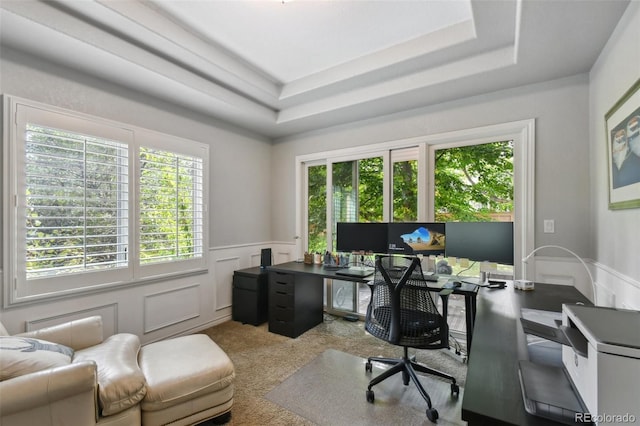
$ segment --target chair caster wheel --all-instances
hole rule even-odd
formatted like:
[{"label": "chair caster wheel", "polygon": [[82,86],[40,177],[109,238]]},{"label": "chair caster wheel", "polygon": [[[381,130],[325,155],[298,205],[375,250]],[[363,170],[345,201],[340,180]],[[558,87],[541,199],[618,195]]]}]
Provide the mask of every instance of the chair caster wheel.
[{"label": "chair caster wheel", "polygon": [[457,384],[453,383],[452,385],[451,383],[451,395],[454,396],[454,394],[457,398],[459,395],[459,387]]},{"label": "chair caster wheel", "polygon": [[437,410],[434,408],[428,408],[426,412],[427,417],[430,421],[435,423],[439,417]]},{"label": "chair caster wheel", "polygon": [[372,364],[371,362],[367,362],[365,365],[365,371],[368,372],[372,372]]},{"label": "chair caster wheel", "polygon": [[374,397],[374,392],[371,390],[367,390],[366,393],[366,398],[369,403],[373,403],[375,398]]}]

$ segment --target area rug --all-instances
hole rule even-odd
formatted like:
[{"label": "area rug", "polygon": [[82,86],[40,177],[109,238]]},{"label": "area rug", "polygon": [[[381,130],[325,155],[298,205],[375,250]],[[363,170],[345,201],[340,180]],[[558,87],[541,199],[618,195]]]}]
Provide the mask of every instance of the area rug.
[{"label": "area rug", "polygon": [[[369,381],[386,369],[384,365],[374,363],[372,373],[365,373],[365,359],[333,349],[329,349],[319,355],[266,394],[265,398],[296,414],[318,425],[334,426],[339,425],[431,425],[426,416],[427,405],[413,384],[403,386],[401,373],[374,386],[375,400],[373,404],[366,401],[366,392]],[[461,419],[461,405],[464,391],[461,387],[459,397],[452,397],[450,393],[450,383],[434,377],[420,375],[421,380],[439,414],[438,425],[466,425]]]}]

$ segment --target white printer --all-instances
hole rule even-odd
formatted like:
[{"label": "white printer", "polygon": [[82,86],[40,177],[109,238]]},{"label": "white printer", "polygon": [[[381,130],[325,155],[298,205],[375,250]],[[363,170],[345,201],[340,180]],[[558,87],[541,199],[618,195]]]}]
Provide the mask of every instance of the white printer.
[{"label": "white printer", "polygon": [[640,311],[578,305],[564,305],[562,315],[562,330],[571,344],[562,346],[562,358],[564,366],[574,386],[588,410],[583,420],[601,424],[626,424],[640,422]]}]

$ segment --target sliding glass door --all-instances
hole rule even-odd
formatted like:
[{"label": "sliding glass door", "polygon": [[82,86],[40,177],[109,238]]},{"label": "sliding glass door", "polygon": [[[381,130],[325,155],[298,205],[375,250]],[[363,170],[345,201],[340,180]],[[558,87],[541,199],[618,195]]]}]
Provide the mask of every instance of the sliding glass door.
[{"label": "sliding glass door", "polygon": [[[384,220],[383,214],[384,172],[384,160],[382,155],[366,158],[331,163],[331,188],[332,212],[331,210],[332,247],[335,252],[336,232],[336,222],[380,222]],[[368,293],[368,286],[347,281],[335,280],[329,284],[331,298],[327,306],[328,312],[351,314],[357,313],[366,308]],[[364,262],[372,267],[372,259],[351,255],[351,263]]]},{"label": "sliding glass door", "polygon": [[[414,221],[418,220],[419,193],[418,188],[418,147],[412,147],[385,151],[375,154],[353,158],[345,158],[305,164],[306,215],[305,220],[306,251],[312,253],[336,252],[336,223],[341,222],[363,222]],[[355,314],[363,317],[370,297],[370,289],[364,284],[355,284],[350,281],[327,281],[325,300],[327,311],[336,314]],[[351,255],[352,264],[373,265],[373,256]]]},{"label": "sliding glass door", "polygon": [[[446,146],[434,148],[434,220],[440,222],[473,222],[514,221],[514,152],[513,141],[500,141],[488,143]],[[475,276],[480,274],[480,264],[461,265],[449,260],[455,274],[464,270],[466,275]],[[496,265],[495,270],[511,277],[513,273],[513,265]]]},{"label": "sliding glass door", "polygon": [[[476,141],[468,143],[460,142],[387,149],[348,156],[338,151],[334,157],[304,163],[304,199],[306,203],[304,223],[306,243],[303,247],[309,252],[335,252],[337,222],[489,221],[515,221],[514,144],[512,140],[485,143]],[[369,299],[369,288],[349,282],[327,280],[325,298],[327,312],[338,314],[356,314],[363,318]],[[466,267],[451,261],[455,273]],[[513,274],[513,270],[505,266],[504,274]],[[352,256],[353,261],[361,259]]]}]

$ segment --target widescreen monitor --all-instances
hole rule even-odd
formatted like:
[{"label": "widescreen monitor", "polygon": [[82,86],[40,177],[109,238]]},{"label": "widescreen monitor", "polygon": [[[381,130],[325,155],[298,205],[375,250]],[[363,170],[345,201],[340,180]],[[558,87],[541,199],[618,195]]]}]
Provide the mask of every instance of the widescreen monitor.
[{"label": "widescreen monitor", "polygon": [[387,253],[394,254],[417,255],[417,254],[428,255],[445,255],[445,224],[432,222],[392,222],[388,224],[388,246]]},{"label": "widescreen monitor", "polygon": [[465,258],[474,261],[485,261],[494,263],[514,265],[513,222],[447,222],[447,236],[446,257]]},{"label": "widescreen monitor", "polygon": [[338,222],[336,229],[337,233],[336,238],[336,250],[339,252],[355,252],[378,253],[386,253],[387,245],[387,223],[371,222],[372,223],[360,222]]}]

